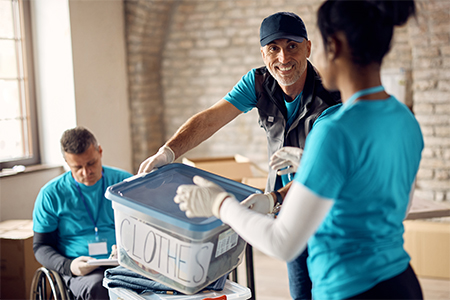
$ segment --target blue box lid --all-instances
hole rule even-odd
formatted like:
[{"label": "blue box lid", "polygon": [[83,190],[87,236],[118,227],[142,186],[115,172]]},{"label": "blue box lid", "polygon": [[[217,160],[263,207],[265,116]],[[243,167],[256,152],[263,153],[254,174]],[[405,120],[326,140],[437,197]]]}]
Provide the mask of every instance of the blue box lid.
[{"label": "blue box lid", "polygon": [[183,164],[177,163],[172,163],[135,179],[130,181],[124,181],[111,186],[107,190],[105,194],[106,198],[160,220],[187,230],[196,231],[208,231],[222,225],[221,221],[215,217],[205,218],[188,218],[185,214],[173,200],[176,195],[176,191],[179,186],[185,184],[193,184],[193,176],[198,175],[219,185],[228,192],[233,194],[238,201],[242,201],[252,194],[261,192],[260,190],[206,171]]}]

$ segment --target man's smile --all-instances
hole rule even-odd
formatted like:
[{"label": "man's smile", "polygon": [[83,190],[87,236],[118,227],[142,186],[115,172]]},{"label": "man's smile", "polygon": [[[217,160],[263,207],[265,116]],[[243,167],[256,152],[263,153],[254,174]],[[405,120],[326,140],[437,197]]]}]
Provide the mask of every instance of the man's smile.
[{"label": "man's smile", "polygon": [[289,66],[281,67],[283,66],[278,66],[278,69],[283,72],[290,71],[293,67],[293,65]]}]

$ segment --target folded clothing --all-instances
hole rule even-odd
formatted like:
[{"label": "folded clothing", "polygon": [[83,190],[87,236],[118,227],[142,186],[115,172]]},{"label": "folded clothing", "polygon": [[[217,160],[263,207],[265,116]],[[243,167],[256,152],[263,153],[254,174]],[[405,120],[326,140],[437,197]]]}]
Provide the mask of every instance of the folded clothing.
[{"label": "folded clothing", "polygon": [[[184,294],[172,288],[148,278],[134,272],[122,266],[117,267],[108,269],[105,272],[105,276],[108,280],[107,284],[108,288],[123,288],[131,290],[139,294],[150,292],[158,294]],[[203,289],[203,290],[211,290],[218,291],[223,290],[225,285],[228,274],[226,274]]]}]

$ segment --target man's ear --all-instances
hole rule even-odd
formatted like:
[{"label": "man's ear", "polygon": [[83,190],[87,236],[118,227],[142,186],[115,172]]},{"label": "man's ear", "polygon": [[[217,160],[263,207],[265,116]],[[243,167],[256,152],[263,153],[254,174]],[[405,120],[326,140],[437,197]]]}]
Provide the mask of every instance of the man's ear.
[{"label": "man's ear", "polygon": [[98,145],[98,150],[101,156],[102,156],[103,149],[102,149],[101,145]]},{"label": "man's ear", "polygon": [[306,47],[307,45],[307,50],[306,57],[309,58],[310,58],[311,52],[311,42],[310,40],[306,40],[307,44]]},{"label": "man's ear", "polygon": [[260,51],[263,59],[265,58],[265,54],[263,48],[265,47],[260,47]]}]

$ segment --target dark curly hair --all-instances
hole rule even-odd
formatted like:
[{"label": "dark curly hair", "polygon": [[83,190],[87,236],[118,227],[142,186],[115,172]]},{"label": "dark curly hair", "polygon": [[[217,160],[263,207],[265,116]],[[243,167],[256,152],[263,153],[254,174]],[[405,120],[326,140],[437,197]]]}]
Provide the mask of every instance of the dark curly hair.
[{"label": "dark curly hair", "polygon": [[365,66],[374,62],[380,64],[390,49],[394,26],[399,26],[405,24],[410,16],[414,16],[416,12],[415,4],[413,0],[394,1],[378,0],[361,0],[357,1],[339,0],[328,0],[322,4],[318,11],[318,26],[322,36],[325,49],[326,49],[328,38],[332,37],[338,32],[344,32],[352,52],[352,58],[354,63],[361,66]]}]

